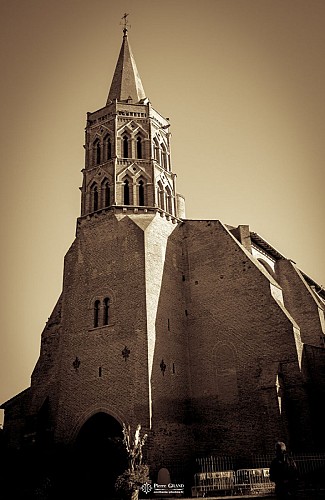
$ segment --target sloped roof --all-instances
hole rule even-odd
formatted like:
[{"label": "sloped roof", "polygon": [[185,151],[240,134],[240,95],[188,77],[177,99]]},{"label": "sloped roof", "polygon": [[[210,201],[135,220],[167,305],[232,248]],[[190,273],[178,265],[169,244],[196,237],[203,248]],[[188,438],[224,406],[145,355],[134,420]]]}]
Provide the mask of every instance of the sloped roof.
[{"label": "sloped roof", "polygon": [[107,103],[108,104],[116,99],[120,102],[131,99],[135,104],[146,97],[143,87],[129,43],[127,33],[127,29],[124,29],[124,33],[123,40],[118,59],[112,81],[108,96]]},{"label": "sloped roof", "polygon": [[[251,237],[251,241],[256,244],[263,249],[276,260],[283,259],[287,259],[273,247],[265,240],[261,236],[254,232],[250,232]],[[323,299],[325,299],[325,289],[306,274],[299,268],[300,273],[308,284],[310,286],[314,287],[316,293]]]},{"label": "sloped roof", "polygon": [[254,242],[263,249],[269,254],[277,260],[280,259],[285,259],[285,257],[273,247],[265,240],[255,232],[250,232],[250,234],[252,242]]}]

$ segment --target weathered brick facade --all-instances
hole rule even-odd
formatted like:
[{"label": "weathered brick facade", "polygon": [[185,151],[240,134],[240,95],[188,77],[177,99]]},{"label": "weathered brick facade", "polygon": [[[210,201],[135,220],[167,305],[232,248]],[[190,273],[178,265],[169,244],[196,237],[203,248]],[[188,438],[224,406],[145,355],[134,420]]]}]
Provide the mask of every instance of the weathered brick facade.
[{"label": "weathered brick facade", "polygon": [[15,447],[39,433],[41,429],[51,443],[73,445],[85,423],[97,413],[106,413],[120,423],[141,424],[149,434],[147,457],[150,464],[157,468],[167,463],[189,463],[195,456],[205,454],[240,455],[270,452],[276,439],[284,439],[294,450],[301,451],[325,447],[319,436],[322,423],[315,410],[317,398],[324,395],[325,382],[321,371],[324,363],[325,293],[318,286],[247,226],[229,227],[217,220],[189,220],[185,219],[184,200],[177,192],[171,165],[168,121],[153,109],[135,82],[134,60],[125,35],[118,63],[121,93],[115,75],[106,107],[87,115],[86,154],[80,216],[77,222],[76,237],[65,258],[62,294],[42,334],[40,357],[32,374],[31,387],[5,404],[5,431],[9,446]]}]

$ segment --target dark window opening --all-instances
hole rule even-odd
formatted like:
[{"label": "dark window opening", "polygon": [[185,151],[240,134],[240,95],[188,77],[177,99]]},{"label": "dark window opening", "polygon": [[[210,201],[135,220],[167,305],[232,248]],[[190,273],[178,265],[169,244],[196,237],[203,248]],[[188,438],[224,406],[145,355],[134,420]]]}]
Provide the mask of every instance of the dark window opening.
[{"label": "dark window opening", "polygon": [[124,185],[124,205],[129,205],[130,203],[130,198],[129,185],[129,181],[127,180],[125,180]]},{"label": "dark window opening", "polygon": [[102,367],[99,367],[99,377],[103,376],[102,375]]},{"label": "dark window opening", "polygon": [[161,148],[161,161],[162,165],[166,170],[167,168],[167,154],[165,146],[162,143]]},{"label": "dark window opening", "polygon": [[104,301],[104,310],[103,323],[104,325],[108,325],[109,321],[109,302],[110,302],[109,298],[105,298]]},{"label": "dark window opening", "polygon": [[93,211],[99,210],[98,209],[98,190],[96,185],[93,189]]},{"label": "dark window opening", "polygon": [[140,136],[138,136],[137,139],[137,157],[138,159],[142,159],[142,140]]},{"label": "dark window opening", "polygon": [[106,156],[107,160],[110,160],[112,157],[112,146],[111,142],[110,137],[107,137],[106,140]]},{"label": "dark window opening", "polygon": [[172,195],[170,190],[168,188],[167,193],[167,210],[171,215],[173,212],[173,208]]},{"label": "dark window opening", "polygon": [[98,140],[96,143],[96,163],[97,165],[101,163],[101,150],[100,143]]},{"label": "dark window opening", "polygon": [[168,331],[170,331],[170,320],[168,317]]},{"label": "dark window opening", "polygon": [[140,206],[144,206],[145,205],[144,194],[144,183],[141,179],[139,182],[139,204]]},{"label": "dark window opening", "polygon": [[110,186],[108,182],[105,183],[104,192],[104,206],[106,207],[110,206]]},{"label": "dark window opening", "polygon": [[172,369],[172,373],[175,374],[175,365],[173,362]]},{"label": "dark window opening", "polygon": [[100,305],[100,301],[98,300],[96,300],[94,306],[94,326],[95,328],[99,326],[99,319]]},{"label": "dark window opening", "polygon": [[156,139],[154,138],[153,144],[154,148],[154,158],[158,163],[159,161],[159,145]]},{"label": "dark window opening", "polygon": [[127,136],[123,136],[123,156],[124,158],[128,158],[129,156],[129,140]]}]

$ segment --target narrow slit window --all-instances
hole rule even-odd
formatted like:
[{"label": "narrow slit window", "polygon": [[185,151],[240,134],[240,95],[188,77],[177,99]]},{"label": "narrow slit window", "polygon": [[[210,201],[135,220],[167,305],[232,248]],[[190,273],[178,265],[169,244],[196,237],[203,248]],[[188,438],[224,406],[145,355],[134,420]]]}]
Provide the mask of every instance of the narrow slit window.
[{"label": "narrow slit window", "polygon": [[99,367],[99,371],[98,374],[100,378],[102,375],[102,367]]},{"label": "narrow slit window", "polygon": [[137,146],[137,157],[138,159],[142,159],[142,139],[139,135],[137,138],[136,148]]},{"label": "narrow slit window", "polygon": [[139,204],[140,206],[144,206],[145,205],[144,194],[144,184],[143,180],[140,180],[139,183]]},{"label": "narrow slit window", "polygon": [[96,163],[97,165],[101,163],[101,148],[100,143],[98,140],[96,143]]},{"label": "narrow slit window", "polygon": [[165,147],[164,144],[161,144],[161,163],[163,167],[163,168],[167,169],[167,152]]},{"label": "narrow slit window", "polygon": [[155,137],[153,141],[154,153],[154,158],[159,164],[160,158],[160,153],[159,146],[158,142],[156,138]]},{"label": "narrow slit window", "polygon": [[106,207],[110,206],[110,186],[108,182],[106,182],[104,188],[104,206]]},{"label": "narrow slit window", "polygon": [[129,156],[129,140],[127,136],[125,134],[123,137],[123,156],[124,158],[128,158]]},{"label": "narrow slit window", "polygon": [[94,186],[93,191],[93,211],[97,211],[98,209],[98,191],[97,186]]},{"label": "narrow slit window", "polygon": [[171,214],[173,214],[173,203],[172,196],[170,191],[168,191],[167,194],[167,211]]},{"label": "narrow slit window", "polygon": [[99,319],[100,305],[100,301],[98,300],[96,300],[94,304],[94,326],[95,328],[99,326]]},{"label": "narrow slit window", "polygon": [[110,301],[108,297],[104,299],[104,308],[103,323],[104,325],[108,325],[109,321],[109,311]]},{"label": "narrow slit window", "polygon": [[158,199],[159,207],[163,210],[165,210],[165,191],[163,186],[160,181],[159,183],[158,181]]},{"label": "narrow slit window", "polygon": [[130,203],[130,194],[129,185],[129,181],[126,179],[124,183],[124,205],[129,205]]},{"label": "narrow slit window", "polygon": [[106,156],[107,160],[110,160],[112,157],[112,146],[110,137],[108,136],[106,139]]}]

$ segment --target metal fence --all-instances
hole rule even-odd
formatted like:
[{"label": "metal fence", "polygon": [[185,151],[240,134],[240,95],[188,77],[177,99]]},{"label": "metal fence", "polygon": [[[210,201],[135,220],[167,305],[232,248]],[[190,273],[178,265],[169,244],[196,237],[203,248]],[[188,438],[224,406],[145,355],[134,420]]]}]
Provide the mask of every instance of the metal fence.
[{"label": "metal fence", "polygon": [[202,473],[198,473],[194,475],[194,485],[192,488],[192,497],[206,496],[210,492],[222,492],[231,494],[234,490],[235,480],[235,473],[232,469],[228,471],[223,471]]},{"label": "metal fence", "polygon": [[269,475],[269,469],[240,469],[236,471],[231,470],[214,472],[200,473],[195,474],[194,479],[194,485],[192,488],[192,497],[203,497],[208,496],[213,493],[219,495],[245,495],[270,494],[274,492],[274,484],[270,482]]},{"label": "metal fence", "polygon": [[[275,454],[265,454],[263,455],[253,455],[245,458],[233,456],[209,456],[196,458],[196,463],[198,467],[198,472],[212,472],[226,470],[251,469],[268,468]],[[322,469],[325,467],[325,453],[306,453],[304,454],[291,454],[292,457],[296,462],[299,473],[302,477]]]},{"label": "metal fence", "polygon": [[313,454],[292,454],[292,456],[295,461],[297,465],[298,470],[301,477],[307,477],[311,475],[315,475],[319,472],[324,475],[325,471],[325,453],[315,453]]},{"label": "metal fence", "polygon": [[270,494],[274,492],[275,486],[270,480],[269,475],[269,468],[258,468],[256,469],[240,469],[236,471],[235,475],[234,494],[241,495],[247,494],[251,495],[258,494]]},{"label": "metal fence", "polygon": [[[192,497],[208,496],[212,494],[241,496],[239,495],[273,494],[274,490],[274,485],[269,478],[269,467],[274,455],[270,454],[264,455],[257,455],[246,458],[228,456],[215,456],[201,457],[196,459],[199,472],[194,474],[192,490]],[[291,454],[292,458],[295,460],[300,478],[303,482],[308,483],[309,480],[317,482],[321,477],[324,481],[325,473],[325,453],[310,453],[308,454]]]}]

